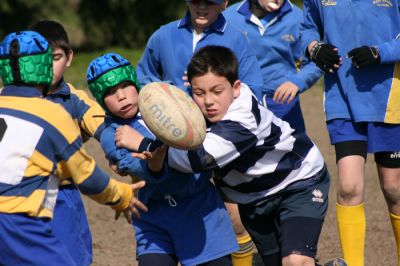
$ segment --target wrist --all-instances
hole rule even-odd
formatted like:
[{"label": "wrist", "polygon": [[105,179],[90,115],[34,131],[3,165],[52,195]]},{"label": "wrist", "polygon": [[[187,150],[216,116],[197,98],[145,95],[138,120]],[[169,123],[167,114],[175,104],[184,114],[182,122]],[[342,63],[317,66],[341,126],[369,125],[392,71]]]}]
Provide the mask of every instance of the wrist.
[{"label": "wrist", "polygon": [[319,51],[321,49],[322,45],[326,44],[323,42],[314,42],[314,43],[311,47],[309,51],[311,61],[315,61]]}]

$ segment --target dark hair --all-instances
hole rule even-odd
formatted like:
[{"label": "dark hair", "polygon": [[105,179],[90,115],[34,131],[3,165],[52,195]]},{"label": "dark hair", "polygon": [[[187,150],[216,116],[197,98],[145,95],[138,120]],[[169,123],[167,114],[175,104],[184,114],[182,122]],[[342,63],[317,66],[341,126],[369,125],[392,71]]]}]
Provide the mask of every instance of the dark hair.
[{"label": "dark hair", "polygon": [[226,77],[229,82],[233,85],[236,80],[238,80],[238,63],[236,57],[232,51],[228,48],[221,46],[216,46],[212,45],[210,46],[206,46],[198,50],[192,58],[188,66],[187,70],[187,74],[189,82],[195,77],[204,75],[210,72],[218,76]]},{"label": "dark hair", "polygon": [[69,39],[67,33],[64,28],[61,24],[55,21],[49,20],[42,20],[32,24],[29,28],[30,30],[35,31],[42,35],[48,42],[53,49],[59,48],[63,50],[68,57],[69,52],[71,49]]}]

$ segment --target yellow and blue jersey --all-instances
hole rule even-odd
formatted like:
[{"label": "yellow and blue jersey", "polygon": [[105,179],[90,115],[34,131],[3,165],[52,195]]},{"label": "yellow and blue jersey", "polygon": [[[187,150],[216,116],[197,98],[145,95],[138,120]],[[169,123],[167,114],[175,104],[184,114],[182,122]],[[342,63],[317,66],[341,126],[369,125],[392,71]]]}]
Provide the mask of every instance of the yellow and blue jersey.
[{"label": "yellow and blue jersey", "polygon": [[77,186],[81,192],[101,203],[110,205],[117,210],[121,210],[127,207],[132,196],[132,192],[129,185],[110,179],[96,164],[93,158],[84,151],[80,134],[70,115],[59,105],[40,98],[41,94],[39,90],[31,87],[6,86],[2,91],[0,99],[0,213],[21,213],[37,217],[52,217],[53,203],[57,195],[58,181],[70,177]]},{"label": "yellow and blue jersey", "polygon": [[53,102],[61,104],[64,108],[71,116],[76,125],[80,129],[83,140],[86,141],[90,137],[94,137],[99,141],[101,133],[105,127],[104,124],[105,113],[102,107],[94,100],[90,98],[86,92],[77,89],[69,83],[62,81],[56,91],[48,95],[47,99]]}]

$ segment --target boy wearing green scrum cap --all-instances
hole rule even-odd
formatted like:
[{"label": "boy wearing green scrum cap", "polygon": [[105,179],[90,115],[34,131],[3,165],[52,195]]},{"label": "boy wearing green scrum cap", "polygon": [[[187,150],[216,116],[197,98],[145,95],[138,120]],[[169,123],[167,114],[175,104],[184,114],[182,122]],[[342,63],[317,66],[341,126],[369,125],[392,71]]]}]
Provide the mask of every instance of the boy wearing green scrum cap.
[{"label": "boy wearing green scrum cap", "polygon": [[[102,146],[107,158],[112,164],[116,164],[120,170],[134,176],[138,176],[146,181],[146,186],[139,191],[138,198],[148,206],[150,211],[146,212],[139,211],[140,219],[132,217],[136,240],[138,261],[140,266],[166,265],[199,265],[205,265],[226,266],[231,265],[230,253],[236,251],[238,247],[230,219],[219,193],[210,181],[211,172],[206,172],[199,174],[188,174],[174,170],[166,172],[163,178],[159,177],[157,162],[149,162],[149,167],[139,159],[132,157],[133,151],[117,146],[115,139],[116,129],[122,126],[131,127],[150,139],[154,139],[153,135],[146,127],[138,112],[138,92],[140,88],[135,71],[128,61],[117,54],[110,53],[97,58],[89,64],[87,74],[88,85],[93,95],[106,111],[107,116],[105,120],[106,126],[100,137]],[[143,151],[147,146],[145,142],[139,151]],[[159,146],[158,150],[162,151],[166,146]],[[158,149],[156,144],[152,149]]]}]

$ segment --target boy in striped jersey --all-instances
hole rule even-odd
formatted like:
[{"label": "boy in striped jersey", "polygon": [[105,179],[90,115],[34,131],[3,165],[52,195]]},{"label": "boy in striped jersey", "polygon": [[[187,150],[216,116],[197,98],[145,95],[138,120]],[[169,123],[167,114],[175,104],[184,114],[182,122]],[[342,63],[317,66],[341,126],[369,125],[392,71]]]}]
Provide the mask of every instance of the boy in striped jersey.
[{"label": "boy in striped jersey", "polygon": [[[273,115],[269,110],[259,104],[248,86],[238,80],[237,69],[237,61],[233,53],[227,48],[219,46],[208,46],[199,50],[192,59],[188,67],[188,78],[192,87],[193,98],[208,121],[208,130],[205,140],[199,149],[190,151],[179,150],[169,147],[168,152],[168,164],[164,164],[164,168],[170,167],[183,172],[199,172],[214,169],[216,183],[227,200],[238,203],[240,215],[244,225],[256,245],[265,265],[316,265],[314,260],[317,250],[317,245],[328,203],[329,177],[323,158],[318,149],[306,135],[291,128],[289,124]],[[140,143],[147,140],[131,128],[123,127],[117,131],[117,143],[124,143],[130,149],[138,150]],[[152,155],[144,152],[142,158]]]},{"label": "boy in striped jersey", "polygon": [[0,45],[0,75],[5,86],[0,97],[0,233],[2,237],[0,244],[0,265],[63,265],[68,266],[77,265],[67,251],[65,245],[53,234],[50,222],[58,190],[59,181],[71,177],[81,192],[89,196],[100,203],[110,205],[114,210],[127,212],[131,210],[138,215],[136,207],[146,210],[146,207],[134,198],[132,191],[144,186],[144,182],[132,186],[113,180],[98,167],[92,157],[88,156],[82,146],[82,139],[69,114],[60,106],[44,99],[51,84],[53,72],[52,63],[52,50],[44,37],[34,31],[25,31],[8,34]]}]

